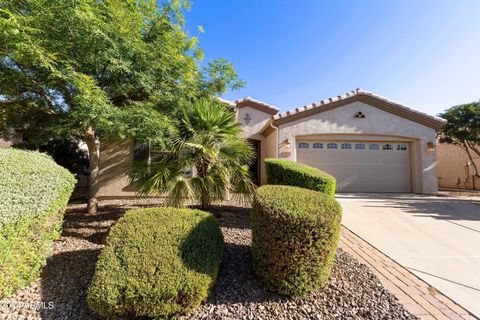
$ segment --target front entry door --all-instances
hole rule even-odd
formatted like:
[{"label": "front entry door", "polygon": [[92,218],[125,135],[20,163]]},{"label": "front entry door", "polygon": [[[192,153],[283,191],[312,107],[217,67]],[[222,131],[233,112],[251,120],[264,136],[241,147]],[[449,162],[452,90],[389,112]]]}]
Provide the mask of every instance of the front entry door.
[{"label": "front entry door", "polygon": [[251,164],[249,169],[251,174],[252,179],[255,184],[258,185],[260,184],[260,161],[261,143],[259,140],[249,139],[248,141],[253,147],[255,154],[253,163]]}]

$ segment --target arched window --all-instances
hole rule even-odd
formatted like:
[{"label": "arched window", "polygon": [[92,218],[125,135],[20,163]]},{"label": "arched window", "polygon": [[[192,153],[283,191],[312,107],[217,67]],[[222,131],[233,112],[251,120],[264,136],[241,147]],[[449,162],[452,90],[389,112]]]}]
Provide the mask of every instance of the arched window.
[{"label": "arched window", "polygon": [[313,148],[316,149],[323,149],[323,144],[321,143],[313,143]]},{"label": "arched window", "polygon": [[365,144],[356,144],[355,147],[356,150],[365,150],[366,148]]},{"label": "arched window", "polygon": [[384,144],[382,148],[384,150],[393,150],[393,146],[390,144]]},{"label": "arched window", "polygon": [[351,149],[352,149],[352,145],[349,143],[342,143],[341,145],[341,149],[345,149],[343,150],[348,149],[346,150]]},{"label": "arched window", "polygon": [[298,148],[302,148],[306,149],[309,148],[309,144],[304,142],[300,142],[298,146],[300,147]]},{"label": "arched window", "polygon": [[369,150],[379,150],[379,144],[369,144]]},{"label": "arched window", "polygon": [[407,149],[407,145],[405,144],[398,144],[397,146],[397,150],[400,151],[406,151]]},{"label": "arched window", "polygon": [[327,149],[337,149],[337,144],[335,143],[328,143],[327,145]]}]

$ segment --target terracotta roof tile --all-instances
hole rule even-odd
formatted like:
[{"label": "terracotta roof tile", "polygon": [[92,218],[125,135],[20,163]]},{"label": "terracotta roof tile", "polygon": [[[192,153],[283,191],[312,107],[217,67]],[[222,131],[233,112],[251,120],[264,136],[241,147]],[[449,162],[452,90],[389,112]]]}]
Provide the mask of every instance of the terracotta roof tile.
[{"label": "terracotta roof tile", "polygon": [[280,109],[274,106],[259,100],[254,99],[248,96],[244,97],[245,98],[235,100],[234,103],[238,105],[238,104],[248,102],[252,102],[257,104],[262,105],[265,107],[278,112]]},{"label": "terracotta roof tile", "polygon": [[325,107],[334,102],[347,99],[356,96],[370,96],[382,101],[388,103],[406,111],[414,113],[423,117],[429,118],[438,122],[445,123],[444,119],[434,116],[429,115],[425,113],[418,111],[404,105],[368,91],[358,88],[343,95],[339,95],[335,97],[332,97],[326,100],[322,100],[318,102],[312,104],[310,108],[299,108],[275,115],[273,120],[276,120],[284,118],[307,111],[312,109]]}]

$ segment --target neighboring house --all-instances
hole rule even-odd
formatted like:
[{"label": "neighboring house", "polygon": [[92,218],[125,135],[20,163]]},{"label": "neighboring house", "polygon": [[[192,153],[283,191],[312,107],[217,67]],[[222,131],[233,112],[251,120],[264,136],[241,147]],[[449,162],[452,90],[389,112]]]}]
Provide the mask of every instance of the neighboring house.
[{"label": "neighboring house", "polygon": [[[371,93],[358,89],[349,93],[283,113],[273,106],[249,97],[232,102],[223,100],[236,112],[237,120],[242,124],[244,136],[250,140],[257,151],[257,159],[251,169],[259,184],[266,183],[264,159],[269,157],[286,159],[303,163],[320,169],[330,173],[337,178],[337,192],[408,192],[434,194],[438,191],[436,148],[436,132],[446,122],[442,119],[419,112]],[[99,198],[135,196],[135,189],[128,185],[128,179],[124,169],[135,159],[145,159],[150,152],[130,141],[101,145],[100,163]]]},{"label": "neighboring house", "polygon": [[[480,179],[474,176],[475,171],[471,161],[466,151],[459,146],[451,144],[439,144],[437,148],[438,170],[438,182],[440,188],[449,188],[472,189],[480,190]],[[478,156],[472,151],[473,159],[479,169],[480,167],[480,157]]]}]

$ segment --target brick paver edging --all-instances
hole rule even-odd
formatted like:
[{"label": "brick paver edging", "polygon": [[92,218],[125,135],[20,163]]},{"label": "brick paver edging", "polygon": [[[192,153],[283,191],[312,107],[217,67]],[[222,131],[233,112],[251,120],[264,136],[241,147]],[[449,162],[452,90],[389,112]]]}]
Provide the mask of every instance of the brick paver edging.
[{"label": "brick paver edging", "polygon": [[400,301],[410,313],[422,319],[477,319],[470,313],[409,271],[348,229],[342,225],[340,243],[340,247],[346,252],[352,255],[358,260],[369,267],[376,275],[384,287]]}]

